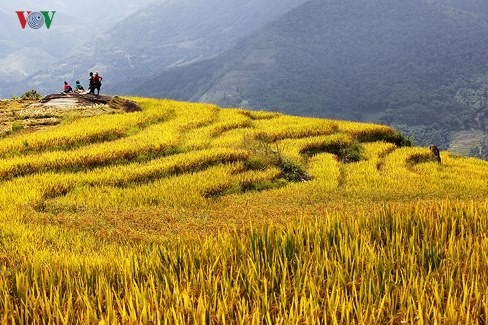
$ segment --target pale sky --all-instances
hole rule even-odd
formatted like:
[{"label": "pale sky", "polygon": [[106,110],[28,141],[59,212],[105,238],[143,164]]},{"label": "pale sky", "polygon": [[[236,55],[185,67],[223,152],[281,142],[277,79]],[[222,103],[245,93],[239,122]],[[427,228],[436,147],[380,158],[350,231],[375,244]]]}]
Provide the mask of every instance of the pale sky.
[{"label": "pale sky", "polygon": [[[12,13],[12,20],[17,21],[14,12],[18,10],[23,11],[56,11],[56,17],[70,17],[67,19],[72,19],[74,24],[87,23],[99,24],[99,27],[106,28],[129,15],[152,1],[152,0],[82,0],[0,0],[0,9],[5,13]],[[10,26],[2,23],[1,29],[10,28]],[[62,19],[65,25],[67,20]]]}]

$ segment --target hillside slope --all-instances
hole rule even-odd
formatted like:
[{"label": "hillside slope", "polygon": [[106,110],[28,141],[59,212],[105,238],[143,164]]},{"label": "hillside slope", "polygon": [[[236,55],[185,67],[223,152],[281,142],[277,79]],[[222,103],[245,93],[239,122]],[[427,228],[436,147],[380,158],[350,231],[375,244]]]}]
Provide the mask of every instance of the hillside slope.
[{"label": "hillside slope", "polygon": [[290,116],[271,112],[221,108],[214,105],[139,98],[132,98],[142,106],[142,112],[110,114],[82,118],[68,114],[59,125],[34,132],[22,129],[0,138],[0,317],[14,322],[149,323],[164,319],[180,323],[210,324],[227,323],[353,323],[363,324],[426,321],[442,323],[468,323],[474,319],[485,322],[488,283],[487,234],[488,162],[441,152],[442,164],[437,163],[428,148],[411,147],[397,131],[383,125]]},{"label": "hillside slope", "polygon": [[[427,148],[408,147],[408,142],[397,132],[388,126],[362,123],[289,116],[277,113],[236,109],[223,109],[213,105],[159,100],[137,99],[143,107],[143,112],[83,118],[71,118],[57,126],[32,133],[27,130],[5,136],[0,141],[0,191],[1,195],[0,208],[10,209],[21,206],[36,215],[40,213],[50,215],[88,213],[87,218],[101,208],[117,207],[128,211],[137,207],[149,211],[154,208],[176,213],[180,209],[196,212],[209,204],[215,208],[229,199],[239,201],[252,197],[256,202],[269,199],[273,202],[291,202],[307,200],[315,204],[326,198],[337,200],[406,201],[417,199],[456,198],[486,199],[488,192],[488,163],[474,159],[456,157],[447,152],[441,152],[442,164],[438,165]],[[18,195],[27,183],[33,184],[25,194]],[[155,236],[162,230],[157,227],[156,231],[145,229]],[[142,223],[134,235],[144,231],[145,227]],[[309,192],[321,189],[310,197]]]},{"label": "hillside slope", "polygon": [[[432,142],[447,148],[457,131],[475,129],[488,135],[486,94],[488,67],[484,58],[488,36],[488,25],[483,14],[474,15],[475,6],[462,6],[457,2],[449,3],[418,0],[410,1],[322,1],[314,0],[300,6],[246,39],[219,57],[165,72],[136,89],[137,94],[216,103],[221,105],[277,109],[293,114],[371,121],[381,121],[398,127],[412,135],[418,144],[427,145]],[[459,10],[450,6],[461,7],[466,10]]]},{"label": "hillside slope", "polygon": [[[161,206],[196,208],[210,198],[223,199],[231,194],[232,199],[248,192],[254,197],[285,196],[300,188],[306,189],[323,188],[321,194],[349,200],[368,198],[368,200],[406,201],[417,198],[432,199],[443,197],[470,198],[486,198],[488,194],[488,162],[458,157],[447,152],[441,152],[442,163],[438,165],[428,148],[410,147],[409,141],[392,128],[384,125],[290,116],[272,112],[220,108],[215,105],[135,98],[143,107],[143,112],[120,114],[108,109],[106,115],[87,117],[72,114],[72,110],[66,110],[68,119],[59,125],[35,132],[20,129],[4,135],[0,142],[0,187],[2,199],[0,207],[31,206],[33,214],[41,205],[43,211],[51,212],[50,207],[56,207],[55,211],[75,211],[92,207],[96,210],[99,205],[125,208]],[[28,190],[32,192],[26,197],[11,189],[18,186],[23,187],[27,182],[37,184]],[[374,191],[363,191],[372,184],[377,186]],[[301,196],[296,193],[290,197],[293,201]],[[56,116],[61,117],[62,108],[58,107]],[[22,115],[22,110],[16,110],[12,115]],[[182,192],[188,198],[180,201]],[[99,106],[99,114],[103,114],[103,106]],[[5,106],[4,110],[12,110],[12,106]],[[171,186],[180,183],[177,190]]]}]

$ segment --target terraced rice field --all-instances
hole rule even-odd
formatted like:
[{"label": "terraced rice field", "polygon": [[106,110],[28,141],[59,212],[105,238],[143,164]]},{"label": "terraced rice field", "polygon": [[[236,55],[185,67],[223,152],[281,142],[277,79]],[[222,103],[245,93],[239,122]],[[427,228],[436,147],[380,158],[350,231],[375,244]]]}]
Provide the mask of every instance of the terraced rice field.
[{"label": "terraced rice field", "polygon": [[143,112],[70,118],[52,127],[33,132],[19,131],[0,138],[0,318],[4,323],[209,324],[486,324],[488,308],[488,163],[477,159],[458,157],[442,151],[442,165],[436,162],[427,148],[409,147],[407,141],[393,129],[380,125],[288,116],[276,113],[219,108],[213,105],[140,98],[133,98],[143,107]]}]

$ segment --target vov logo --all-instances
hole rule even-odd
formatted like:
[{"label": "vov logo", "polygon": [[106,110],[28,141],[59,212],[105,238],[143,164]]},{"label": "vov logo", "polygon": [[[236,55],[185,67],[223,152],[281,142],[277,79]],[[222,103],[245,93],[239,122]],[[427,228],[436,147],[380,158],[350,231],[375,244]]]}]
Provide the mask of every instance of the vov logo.
[{"label": "vov logo", "polygon": [[48,29],[50,29],[56,11],[42,11],[38,12],[24,11],[16,11],[19,21],[21,25],[22,29],[25,29],[27,25],[33,29],[39,29],[44,26]]}]

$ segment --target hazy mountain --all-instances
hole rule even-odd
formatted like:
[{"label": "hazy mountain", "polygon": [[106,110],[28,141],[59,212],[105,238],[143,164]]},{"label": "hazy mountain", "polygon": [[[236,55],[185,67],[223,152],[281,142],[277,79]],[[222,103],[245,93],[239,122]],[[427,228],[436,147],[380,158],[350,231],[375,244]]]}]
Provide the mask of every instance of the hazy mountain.
[{"label": "hazy mountain", "polygon": [[73,23],[73,17],[63,15],[56,12],[53,21],[51,29],[44,29],[34,30],[30,28],[21,29],[20,24],[14,11],[10,13],[1,15],[2,26],[7,26],[0,35],[0,86],[0,97],[9,97],[18,84],[21,88],[17,94],[25,91],[24,86],[18,82],[46,66],[52,64],[61,57],[66,55],[77,45],[78,39],[76,35],[82,34],[83,29],[83,25]]},{"label": "hazy mountain", "polygon": [[28,80],[29,85],[42,91],[48,91],[59,85],[63,80],[86,79],[88,72],[98,70],[105,78],[104,91],[122,93],[127,92],[148,78],[169,67],[185,65],[200,60],[216,56],[237,43],[240,38],[247,35],[305,1],[305,0],[167,0],[154,2],[122,21],[113,28],[100,34],[91,41],[77,49],[71,56],[58,62],[37,74]]},{"label": "hazy mountain", "polygon": [[[9,97],[13,94],[18,94],[25,91],[25,82],[12,82],[21,80],[67,56],[73,49],[93,38],[99,33],[126,17],[151,0],[144,0],[135,2],[126,0],[101,2],[93,0],[88,0],[75,2],[47,0],[43,0],[41,4],[23,0],[5,2],[0,4],[0,20],[3,24],[0,28],[0,97]],[[15,11],[42,11],[56,11],[51,29],[42,28],[38,30],[34,30],[28,27],[23,30],[21,27]]]},{"label": "hazy mountain", "polygon": [[[22,47],[14,51],[0,60],[2,68],[0,70],[0,79],[6,82],[17,82],[21,79],[29,75],[30,71],[36,70],[39,66],[51,64],[56,59],[41,49],[37,48]],[[35,60],[32,60],[31,56],[34,51],[36,54]]]},{"label": "hazy mountain", "polygon": [[482,14],[457,9],[447,3],[417,0],[356,0],[352,1],[330,0],[311,0],[258,31],[218,57],[205,61],[166,71],[137,89],[136,93],[142,95],[212,102],[227,106],[239,106],[277,110],[293,114],[385,122],[397,126],[412,135],[419,144],[434,142],[444,147],[449,146],[458,130],[480,130],[487,132],[488,121],[486,93],[488,86],[488,62],[486,58],[488,47],[488,25]]},{"label": "hazy mountain", "polygon": [[435,3],[467,12],[471,15],[483,18],[488,20],[488,2],[484,0],[429,0],[434,3]]},{"label": "hazy mountain", "polygon": [[[128,0],[108,0],[104,1],[92,0],[76,1],[54,0],[44,0],[41,2],[34,2],[31,0],[17,0],[0,4],[0,12],[8,13],[15,22],[14,26],[7,24],[3,24],[3,28],[11,31],[18,26],[18,21],[16,20],[15,11],[19,10],[24,11],[36,11],[45,10],[57,12],[57,17],[69,17],[70,24],[66,21],[63,25],[84,25],[85,32],[75,37],[80,38],[84,41],[93,36],[93,32],[97,33],[97,29],[102,30],[107,29],[154,0],[140,0],[136,1]],[[91,27],[91,32],[87,29]]]}]

